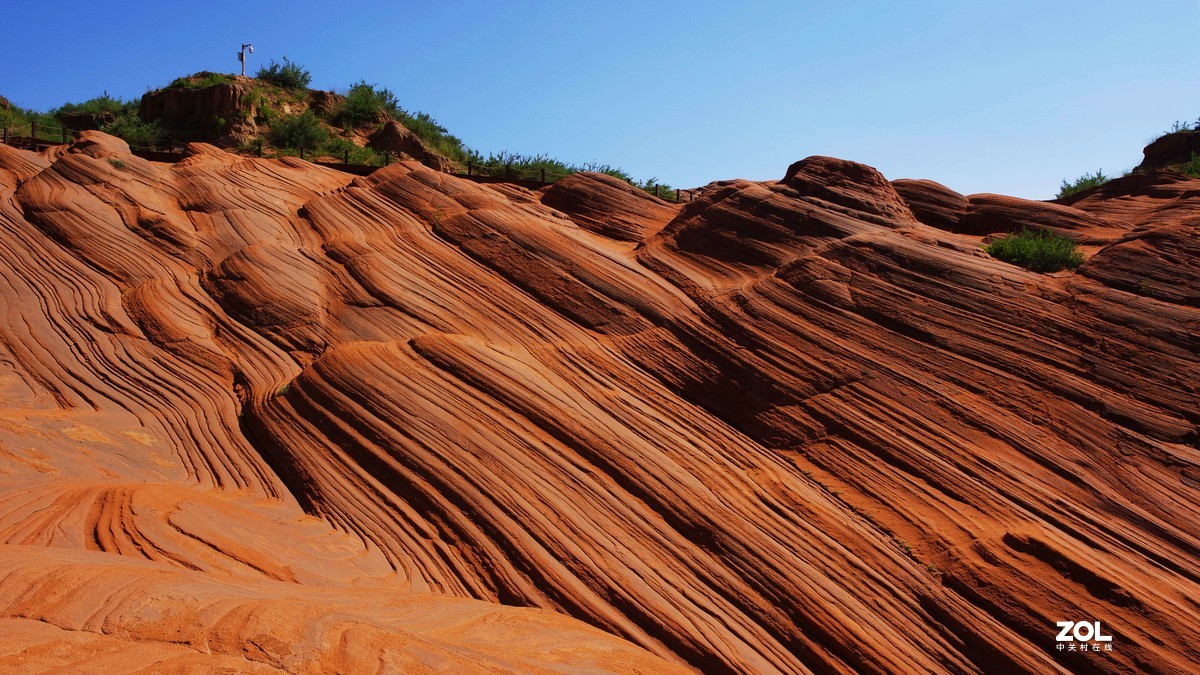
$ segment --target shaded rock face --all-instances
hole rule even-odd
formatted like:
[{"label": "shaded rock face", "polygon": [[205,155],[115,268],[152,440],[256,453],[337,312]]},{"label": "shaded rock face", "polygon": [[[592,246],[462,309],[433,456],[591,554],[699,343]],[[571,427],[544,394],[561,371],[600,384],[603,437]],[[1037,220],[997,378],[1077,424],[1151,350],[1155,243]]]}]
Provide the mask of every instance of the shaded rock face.
[{"label": "shaded rock face", "polygon": [[919,221],[929,226],[948,231],[957,231],[960,223],[967,211],[969,203],[967,198],[945,186],[930,180],[899,179],[892,182],[892,186],[905,202]]},{"label": "shaded rock face", "polygon": [[1115,222],[1068,206],[993,194],[979,194],[968,197],[968,208],[953,231],[976,235],[1016,232],[1023,229],[1048,230],[1071,237],[1082,243],[1106,243],[1121,235],[1128,226],[1120,221]]},{"label": "shaded rock face", "polygon": [[[1111,239],[1075,274],[1045,277],[987,257],[978,236],[927,226],[901,196],[935,189],[895,187],[871,168],[822,157],[799,162],[781,182],[720,181],[685,206],[659,205],[587,174],[553,192],[480,185],[407,161],[356,179],[297,160],[243,159],[197,143],[182,163],[161,166],[130,156],[124,144],[92,131],[54,159],[0,146],[0,274],[9,321],[0,323],[0,622],[0,665],[63,668],[98,653],[110,669],[280,669],[304,672],[399,670],[667,672],[686,665],[704,672],[1187,672],[1200,658],[1199,438],[1200,312],[1191,289],[1166,296],[1153,286],[1171,278],[1194,290],[1200,182],[1167,176],[1092,195],[1057,215],[1079,236]],[[1099,620],[1114,637],[1113,652],[1057,652],[1056,620]],[[970,199],[1033,222],[1050,217],[1030,203]],[[1163,267],[1146,294],[1128,287],[1152,265]]]},{"label": "shaded rock face", "polygon": [[410,159],[415,160],[437,171],[450,172],[453,167],[451,161],[425,145],[421,138],[398,122],[388,119],[383,126],[367,138],[367,146],[380,151],[390,152],[403,159]]},{"label": "shaded rock face", "polygon": [[1144,159],[1137,169],[1142,170],[1161,169],[1189,161],[1194,153],[1200,155],[1200,130],[1193,130],[1167,134],[1157,139],[1143,149]]},{"label": "shaded rock face", "polygon": [[201,88],[168,87],[144,94],[139,105],[139,116],[146,122],[157,120],[169,134],[179,139],[229,142],[233,143],[244,142],[257,133],[254,117],[257,112],[250,103],[254,80],[238,77],[234,82],[218,84]]}]

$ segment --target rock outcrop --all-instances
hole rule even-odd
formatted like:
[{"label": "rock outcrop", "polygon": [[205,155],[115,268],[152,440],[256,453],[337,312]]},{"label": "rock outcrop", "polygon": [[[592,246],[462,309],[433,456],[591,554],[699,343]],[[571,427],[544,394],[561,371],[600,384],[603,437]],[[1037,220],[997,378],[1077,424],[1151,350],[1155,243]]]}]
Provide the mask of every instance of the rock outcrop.
[{"label": "rock outcrop", "polygon": [[413,132],[394,120],[387,120],[380,128],[367,137],[367,146],[382,152],[389,152],[403,160],[415,160],[435,170],[449,172],[453,167],[449,159],[426,146],[422,139]]},{"label": "rock outcrop", "polygon": [[1163,135],[1146,146],[1143,151],[1144,158],[1137,170],[1144,171],[1167,168],[1189,161],[1193,155],[1200,155],[1200,130],[1185,130]]},{"label": "rock outcrop", "polygon": [[[601,671],[630,672],[1185,672],[1200,660],[1200,468],[1200,335],[1195,225],[1200,182],[1177,174],[1114,185],[1066,207],[975,195],[965,205],[941,186],[888,181],[871,167],[825,157],[799,161],[778,182],[720,181],[683,206],[667,205],[588,174],[541,192],[471,182],[406,161],[357,179],[294,159],[250,160],[196,143],[178,165],[147,163],[104,134],[90,132],[53,158],[0,147],[0,362],[0,660],[8,669],[116,669]],[[978,233],[1040,223],[1095,243],[1079,274],[1039,275],[987,257]],[[1057,651],[1060,620],[1098,620],[1113,637],[1112,651]]]},{"label": "rock outcrop", "polygon": [[569,175],[542,190],[541,202],[566,214],[580,227],[614,239],[639,242],[658,232],[677,214],[678,207],[665,202],[623,180],[605,174],[590,172],[582,172]]},{"label": "rock outcrop", "polygon": [[[253,100],[254,81],[250,78],[236,77],[229,82],[199,87],[168,87],[148,92],[142,96],[138,115],[146,122],[157,121],[173,137],[181,139],[218,142],[235,144],[247,141],[258,132],[254,117],[258,113]],[[203,77],[208,73],[198,73],[195,77]]]}]

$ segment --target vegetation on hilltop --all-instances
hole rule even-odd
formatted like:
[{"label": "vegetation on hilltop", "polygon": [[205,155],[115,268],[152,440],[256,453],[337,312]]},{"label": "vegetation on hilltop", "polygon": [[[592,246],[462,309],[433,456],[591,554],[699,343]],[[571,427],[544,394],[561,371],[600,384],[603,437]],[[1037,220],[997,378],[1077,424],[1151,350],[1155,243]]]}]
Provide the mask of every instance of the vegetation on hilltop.
[{"label": "vegetation on hilltop", "polygon": [[282,63],[278,63],[272,59],[267,66],[261,67],[256,74],[256,79],[286,89],[303,89],[308,87],[312,79],[311,73],[300,65],[293,62],[285,55],[282,59]]},{"label": "vegetation on hilltop", "polygon": [[[366,137],[392,119],[414,133],[426,147],[450,160],[456,167],[494,176],[508,175],[554,181],[575,172],[592,171],[608,174],[669,200],[675,198],[675,190],[654,178],[639,181],[620,168],[597,162],[573,164],[542,154],[527,154],[505,151],[485,154],[467,145],[428,113],[404,109],[394,91],[363,80],[351,84],[343,95],[308,91],[312,73],[284,55],[280,63],[272,60],[258,70],[233,119],[215,116],[209,128],[193,130],[194,138],[213,140],[238,152],[268,156],[328,157],[360,164],[382,164],[387,161],[382,152],[366,146]],[[31,122],[56,129],[73,115],[84,114],[103,120],[98,129],[123,138],[135,145],[149,145],[168,137],[159,120],[144,122],[140,115],[140,100],[124,100],[105,93],[91,99],[42,112],[15,107],[0,111],[0,125],[28,129]],[[203,71],[174,80],[163,89],[200,89],[248,81],[228,74]],[[310,102],[313,96],[324,96],[335,105],[316,107]]]},{"label": "vegetation on hilltop", "polygon": [[78,103],[69,102],[47,111],[38,111],[13,106],[6,110],[0,110],[0,125],[9,128],[10,133],[25,134],[30,132],[34,123],[41,128],[38,135],[42,137],[49,133],[59,133],[60,127],[72,128],[71,121],[83,116],[94,118],[100,131],[120,137],[133,144],[145,144],[165,139],[165,134],[156,122],[145,122],[139,117],[138,101],[120,99],[105,92],[99,96]]},{"label": "vegetation on hilltop", "polygon": [[[1056,196],[1057,199],[1062,199],[1099,185],[1104,184],[1115,177],[1102,174],[1102,170],[1098,170],[1094,174],[1086,173],[1074,181],[1068,181],[1064,179]],[[1173,134],[1182,134],[1200,132],[1200,117],[1195,122],[1175,121],[1169,129],[1152,138],[1148,145]],[[1194,152],[1189,161],[1169,167],[1193,177],[1200,178],[1200,160]],[[1141,168],[1136,168],[1121,175],[1127,175],[1144,171]]]}]

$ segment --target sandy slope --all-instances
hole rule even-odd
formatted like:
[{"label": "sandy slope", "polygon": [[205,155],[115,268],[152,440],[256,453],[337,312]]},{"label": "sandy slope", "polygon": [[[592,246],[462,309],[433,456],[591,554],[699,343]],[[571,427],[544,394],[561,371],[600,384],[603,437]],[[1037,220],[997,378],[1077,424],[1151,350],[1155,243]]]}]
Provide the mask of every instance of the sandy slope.
[{"label": "sandy slope", "polygon": [[[0,147],[0,543],[0,665],[7,668],[364,670],[561,669],[662,672],[672,663],[709,672],[1184,671],[1200,659],[1200,450],[1199,182],[1169,172],[1125,179],[1063,207],[986,194],[964,197],[928,181],[888,181],[868,167],[823,157],[796,163],[778,183],[715,183],[682,209],[597,175],[578,175],[542,192],[478,185],[406,162],[358,180],[295,160],[246,160],[200,144],[175,167],[138,160],[118,140],[95,133],[44,157]],[[980,236],[1025,222],[1075,233],[1092,257],[1077,274],[1037,275],[989,258],[979,250]],[[1100,620],[1114,636],[1113,652],[1057,652],[1056,620]]]}]

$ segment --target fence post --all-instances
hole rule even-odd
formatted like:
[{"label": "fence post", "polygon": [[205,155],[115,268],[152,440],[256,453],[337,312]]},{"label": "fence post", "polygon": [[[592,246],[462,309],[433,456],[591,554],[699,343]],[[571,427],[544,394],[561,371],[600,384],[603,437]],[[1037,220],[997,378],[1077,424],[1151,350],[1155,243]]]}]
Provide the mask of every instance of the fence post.
[{"label": "fence post", "polygon": [[546,181],[546,171],[544,167],[541,170],[541,181],[539,182],[545,183]]},{"label": "fence post", "polygon": [[345,150],[344,151],[344,164],[349,165],[349,150],[347,149]]},{"label": "fence post", "polygon": [[9,142],[8,126],[7,125],[3,127],[3,143],[7,145]]},{"label": "fence post", "polygon": [[682,191],[682,190],[677,189],[675,195],[675,202],[678,203],[680,202],[680,195]]},{"label": "fence post", "polygon": [[299,149],[300,153],[300,159],[304,160],[304,147],[301,145]]},{"label": "fence post", "polygon": [[65,144],[68,142],[68,131],[64,124],[61,128],[62,143]]},{"label": "fence post", "polygon": [[511,176],[511,163],[506,163],[505,168],[505,178],[510,180]]},{"label": "fence post", "polygon": [[37,124],[36,120],[31,121],[31,128],[30,141],[31,149],[34,145],[36,140],[37,130]]},{"label": "fence post", "polygon": [[473,162],[468,162],[467,169],[467,176],[471,176],[472,174],[473,166]]},{"label": "fence post", "polygon": [[390,150],[385,150],[384,165],[385,166],[389,166],[390,164]]}]

